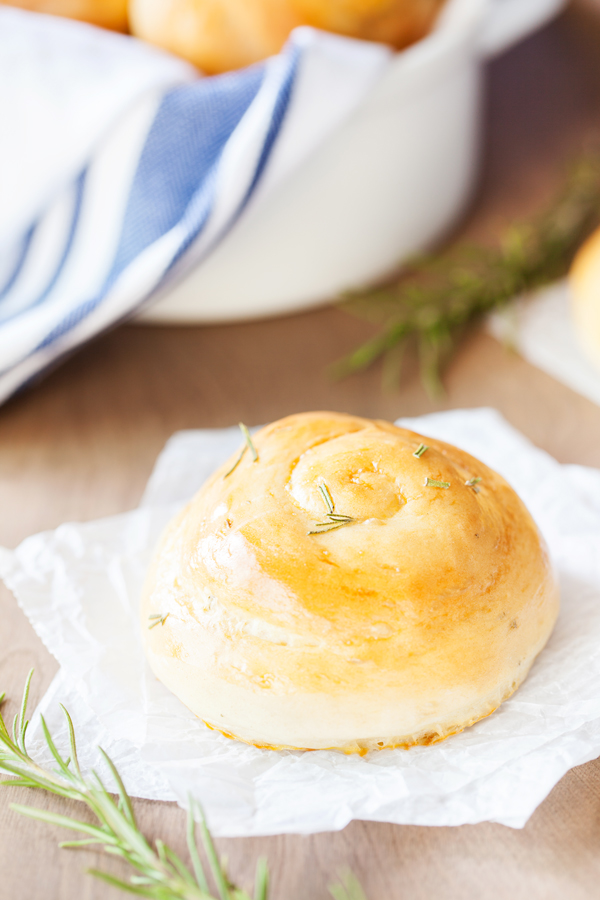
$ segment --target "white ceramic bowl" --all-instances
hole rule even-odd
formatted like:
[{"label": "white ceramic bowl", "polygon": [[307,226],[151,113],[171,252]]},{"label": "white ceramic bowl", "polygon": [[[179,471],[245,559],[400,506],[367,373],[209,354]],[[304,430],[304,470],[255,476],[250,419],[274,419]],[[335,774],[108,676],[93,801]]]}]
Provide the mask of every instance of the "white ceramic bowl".
[{"label": "white ceramic bowl", "polygon": [[143,321],[157,323],[223,322],[285,313],[327,302],[344,291],[378,280],[409,256],[427,247],[451,226],[468,201],[477,173],[481,131],[482,64],[551,18],[564,4],[564,0],[449,0],[435,30],[419,43],[398,54],[377,85],[354,114],[307,159],[283,184],[250,206],[212,254],[176,286],[171,288],[140,316]]}]

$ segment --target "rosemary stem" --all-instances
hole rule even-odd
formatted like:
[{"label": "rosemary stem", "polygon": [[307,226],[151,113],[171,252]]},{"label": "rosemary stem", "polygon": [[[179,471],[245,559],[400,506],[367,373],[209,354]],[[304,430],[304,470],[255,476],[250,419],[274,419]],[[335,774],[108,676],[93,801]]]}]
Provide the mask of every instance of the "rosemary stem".
[{"label": "rosemary stem", "polygon": [[523,224],[510,226],[502,236],[497,247],[455,245],[437,255],[425,255],[408,262],[397,278],[385,286],[361,291],[347,297],[341,308],[380,326],[380,331],[330,368],[334,377],[341,377],[366,368],[393,349],[414,340],[419,352],[421,378],[429,393],[436,396],[441,391],[440,370],[451,354],[464,329],[470,322],[492,310],[500,308],[517,295],[531,291],[564,276],[578,247],[600,222],[600,152],[582,157],[568,174],[563,189],[546,211]]}]

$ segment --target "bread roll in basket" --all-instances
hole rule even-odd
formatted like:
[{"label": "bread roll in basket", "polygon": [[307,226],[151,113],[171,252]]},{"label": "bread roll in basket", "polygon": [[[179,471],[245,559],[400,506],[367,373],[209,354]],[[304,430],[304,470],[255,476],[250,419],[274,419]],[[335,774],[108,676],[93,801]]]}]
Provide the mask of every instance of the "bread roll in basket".
[{"label": "bread roll in basket", "polygon": [[126,31],[128,27],[128,0],[10,0],[7,5],[15,6],[35,12],[66,17],[88,22],[101,27],[121,31]]},{"label": "bread roll in basket", "polygon": [[141,615],[146,654],[156,676],[211,728],[259,747],[308,749],[333,748],[349,753],[438,742],[490,714],[519,686],[551,633],[558,611],[558,591],[544,543],[527,509],[502,477],[460,449],[385,423],[325,411],[291,416],[261,429],[240,454],[218,469],[189,504],[168,524],[145,584]]},{"label": "bread roll in basket", "polygon": [[586,355],[595,367],[600,368],[600,227],[589,237],[577,253],[570,274],[571,308],[578,339]]},{"label": "bread roll in basket", "polygon": [[307,25],[352,37],[388,43],[397,48],[402,48],[424,36],[430,29],[443,0],[129,0],[130,27],[135,35],[188,59],[207,73],[217,73],[246,66],[279,52],[291,31],[298,26]]}]

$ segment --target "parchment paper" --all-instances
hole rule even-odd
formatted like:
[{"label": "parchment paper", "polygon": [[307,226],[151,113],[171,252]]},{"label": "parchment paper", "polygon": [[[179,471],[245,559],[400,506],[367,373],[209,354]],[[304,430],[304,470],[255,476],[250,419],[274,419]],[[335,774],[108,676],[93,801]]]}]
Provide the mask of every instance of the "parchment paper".
[{"label": "parchment paper", "polygon": [[600,370],[589,361],[582,348],[571,317],[568,281],[564,280],[550,285],[530,295],[519,297],[504,310],[491,315],[488,320],[488,329],[492,335],[502,342],[514,347],[526,360],[596,404],[600,405]]},{"label": "parchment paper", "polygon": [[[341,829],[353,818],[425,825],[456,825],[489,820],[520,828],[567,769],[600,755],[600,471],[559,464],[510,427],[494,410],[451,411],[402,422],[420,432],[458,444],[502,473],[523,498],[546,536],[560,579],[563,605],[556,629],[524,685],[495,714],[437,746],[371,753],[363,758],[332,752],[279,752],[260,750],[225,738],[205,727],[149,673],[141,647],[137,611],[141,584],[155,542],[171,514],[194,493],[209,472],[240,444],[238,429],[183,432],[174,436],[161,454],[138,511],[94,522],[63,525],[55,531],[29,537],[14,552],[0,548],[0,572],[35,629],[63,667],[40,706],[66,746],[66,733],[56,706],[59,699],[73,712],[84,764],[97,766],[96,744],[100,741],[122,771],[129,791],[135,796],[178,800],[183,806],[190,791],[203,803],[215,835],[234,836]],[[37,716],[29,731],[30,751],[44,753]]]}]

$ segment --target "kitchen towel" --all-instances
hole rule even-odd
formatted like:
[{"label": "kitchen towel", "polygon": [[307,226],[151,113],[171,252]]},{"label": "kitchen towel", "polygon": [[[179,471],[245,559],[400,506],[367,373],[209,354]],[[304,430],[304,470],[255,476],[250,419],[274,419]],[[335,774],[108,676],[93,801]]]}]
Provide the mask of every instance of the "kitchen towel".
[{"label": "kitchen towel", "polygon": [[205,257],[258,197],[273,189],[354,110],[393,58],[390,48],[305,28],[296,28],[280,55],[242,70],[204,79],[189,65],[133,38],[72,21],[0,6],[0,386],[0,403],[94,335],[127,317]]}]

